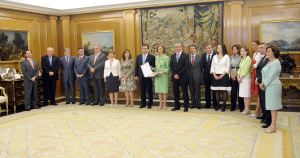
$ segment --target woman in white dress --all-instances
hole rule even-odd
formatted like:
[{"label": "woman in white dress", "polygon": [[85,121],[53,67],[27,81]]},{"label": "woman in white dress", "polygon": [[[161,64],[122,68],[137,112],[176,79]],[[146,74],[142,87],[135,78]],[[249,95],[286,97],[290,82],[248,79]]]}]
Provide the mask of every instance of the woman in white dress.
[{"label": "woman in white dress", "polygon": [[238,77],[237,77],[239,84],[240,89],[239,92],[239,97],[242,97],[244,101],[244,105],[245,107],[242,113],[242,114],[246,114],[245,115],[250,113],[250,107],[251,89],[251,77],[250,73],[251,67],[251,59],[249,56],[249,50],[246,48],[241,48],[240,55],[241,53],[242,58],[239,66]]}]

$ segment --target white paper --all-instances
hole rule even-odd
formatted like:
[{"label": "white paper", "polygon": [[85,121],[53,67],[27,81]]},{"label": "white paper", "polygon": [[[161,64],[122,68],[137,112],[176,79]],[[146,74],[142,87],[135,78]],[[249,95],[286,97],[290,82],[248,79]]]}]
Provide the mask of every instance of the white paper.
[{"label": "white paper", "polygon": [[148,62],[144,63],[146,64],[141,65],[141,68],[144,75],[144,77],[155,77],[155,74],[157,74],[153,72]]}]

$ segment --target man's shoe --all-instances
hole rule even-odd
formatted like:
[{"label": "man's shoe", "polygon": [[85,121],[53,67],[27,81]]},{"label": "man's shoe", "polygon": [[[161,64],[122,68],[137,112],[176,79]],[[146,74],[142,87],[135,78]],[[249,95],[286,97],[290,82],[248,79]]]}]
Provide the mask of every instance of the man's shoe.
[{"label": "man's shoe", "polygon": [[55,101],[54,103],[51,103],[51,105],[56,105],[54,106],[58,105]]},{"label": "man's shoe", "polygon": [[84,104],[86,105],[90,105],[90,103],[88,102],[86,103]]},{"label": "man's shoe", "polygon": [[70,104],[70,102],[66,102],[66,104]]},{"label": "man's shoe", "polygon": [[72,104],[75,104],[75,102],[72,102]]},{"label": "man's shoe", "polygon": [[80,102],[79,105],[83,105],[84,103],[85,102]]},{"label": "man's shoe", "polygon": [[104,103],[101,103],[98,105],[103,106],[104,106]]},{"label": "man's shoe", "polygon": [[151,106],[149,106],[146,108],[150,109],[153,107]]},{"label": "man's shoe", "polygon": [[141,106],[138,108],[145,108],[147,106]]},{"label": "man's shoe", "polygon": [[184,112],[188,112],[188,108],[186,108],[185,107]]},{"label": "man's shoe", "polygon": [[181,110],[179,109],[181,108],[175,108],[171,109],[171,111]]}]

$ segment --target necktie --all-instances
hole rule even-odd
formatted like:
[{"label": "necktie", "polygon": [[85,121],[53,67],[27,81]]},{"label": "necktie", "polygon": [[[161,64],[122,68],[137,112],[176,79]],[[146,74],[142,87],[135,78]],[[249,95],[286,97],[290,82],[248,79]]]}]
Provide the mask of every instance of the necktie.
[{"label": "necktie", "polygon": [[98,54],[95,54],[94,60],[94,64],[95,64],[98,56]]},{"label": "necktie", "polygon": [[144,53],[143,55],[143,63],[145,63],[146,59],[146,55]]},{"label": "necktie", "polygon": [[195,55],[192,55],[192,64],[194,67],[195,61]]},{"label": "necktie", "polygon": [[34,65],[32,60],[30,59],[29,61],[32,68],[33,69],[34,69]]},{"label": "necktie", "polygon": [[180,57],[178,52],[177,54],[176,52],[176,57],[177,63],[179,61],[179,57]]},{"label": "necktie", "polygon": [[209,53],[208,58],[207,60],[210,65],[210,58],[211,58]]},{"label": "necktie", "polygon": [[84,57],[80,56],[79,57],[80,64],[82,62],[82,58]]},{"label": "necktie", "polygon": [[50,66],[52,66],[52,56],[50,56],[49,59]]}]

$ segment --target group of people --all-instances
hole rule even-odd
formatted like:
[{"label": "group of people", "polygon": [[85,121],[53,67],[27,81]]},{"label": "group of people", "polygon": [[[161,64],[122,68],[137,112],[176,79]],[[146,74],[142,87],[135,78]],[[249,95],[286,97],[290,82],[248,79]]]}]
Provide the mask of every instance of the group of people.
[{"label": "group of people", "polygon": [[[156,50],[157,52],[155,56],[149,52],[149,44],[143,44],[141,52],[134,61],[131,56],[130,50],[126,49],[123,53],[120,61],[116,59],[113,51],[109,51],[107,55],[102,52],[99,44],[93,47],[94,54],[90,56],[85,56],[83,47],[77,49],[77,57],[70,56],[70,49],[65,48],[63,57],[59,58],[53,55],[54,51],[51,47],[47,48],[47,54],[43,56],[41,62],[42,70],[42,76],[44,87],[44,105],[48,105],[50,100],[50,105],[57,105],[55,101],[55,93],[59,67],[61,67],[62,77],[64,88],[66,104],[75,104],[75,81],[77,80],[80,91],[80,104],[104,106],[106,99],[106,90],[108,91],[111,105],[116,106],[118,102],[118,91],[125,92],[126,100],[125,106],[134,106],[134,98],[133,93],[137,88],[136,82],[139,82],[140,94],[140,108],[146,108],[151,109],[153,104],[153,82],[154,84],[154,92],[159,96],[159,109],[167,109],[166,99],[169,93],[169,76],[173,84],[174,106],[171,111],[180,110],[181,105],[180,100],[182,92],[184,112],[188,112],[189,108],[201,109],[200,92],[201,83],[205,86],[205,108],[210,108],[212,103],[215,110],[225,112],[228,93],[231,95],[231,104],[230,111],[235,111],[237,108],[237,103],[241,113],[246,115],[250,114],[250,100],[252,96],[257,95],[259,96],[256,113],[257,119],[261,119],[266,132],[271,133],[276,131],[276,122],[277,110],[282,109],[281,98],[281,84],[279,77],[281,70],[281,66],[278,58],[280,54],[279,49],[275,46],[266,46],[258,41],[254,41],[252,49],[255,50],[253,58],[250,58],[248,49],[236,44],[231,47],[232,52],[229,57],[225,44],[219,44],[215,51],[209,43],[204,46],[205,52],[203,55],[199,55],[197,45],[193,44],[188,47],[188,53],[183,52],[183,44],[179,42],[175,44],[175,52],[170,56],[167,55],[164,45],[158,45]],[[37,102],[37,82],[39,70],[38,65],[32,58],[32,52],[28,49],[25,54],[26,58],[22,63],[22,72],[24,77],[25,95],[25,110],[29,110],[32,108],[39,108]],[[145,77],[141,67],[146,63],[150,65],[156,76],[149,77]],[[90,89],[89,82],[92,82],[93,92],[93,100],[90,99]],[[224,102],[220,105],[220,100]]]}]

